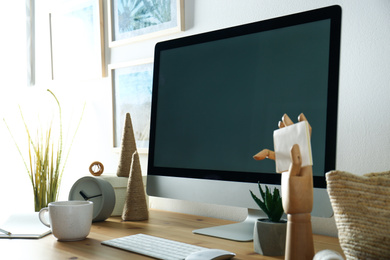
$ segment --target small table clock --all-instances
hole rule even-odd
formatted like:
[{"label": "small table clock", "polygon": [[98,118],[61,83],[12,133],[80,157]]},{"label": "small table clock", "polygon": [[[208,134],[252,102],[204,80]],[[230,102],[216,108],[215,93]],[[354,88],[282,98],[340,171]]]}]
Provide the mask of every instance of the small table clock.
[{"label": "small table clock", "polygon": [[115,205],[115,196],[114,189],[109,182],[98,177],[87,176],[79,179],[75,182],[70,191],[68,199],[71,200],[88,200],[93,202],[93,222],[102,221],[110,217]]}]

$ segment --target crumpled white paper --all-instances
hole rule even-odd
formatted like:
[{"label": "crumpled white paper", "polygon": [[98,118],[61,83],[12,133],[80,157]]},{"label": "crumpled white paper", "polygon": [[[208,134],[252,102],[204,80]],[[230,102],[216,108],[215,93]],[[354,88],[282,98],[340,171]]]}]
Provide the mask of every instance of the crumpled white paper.
[{"label": "crumpled white paper", "polygon": [[288,171],[291,163],[291,149],[294,144],[298,144],[299,145],[302,161],[302,167],[310,165],[313,165],[312,159],[312,155],[310,138],[309,125],[307,121],[303,121],[289,126],[287,126],[274,131],[274,148],[275,154],[276,172],[280,173],[283,172]]}]

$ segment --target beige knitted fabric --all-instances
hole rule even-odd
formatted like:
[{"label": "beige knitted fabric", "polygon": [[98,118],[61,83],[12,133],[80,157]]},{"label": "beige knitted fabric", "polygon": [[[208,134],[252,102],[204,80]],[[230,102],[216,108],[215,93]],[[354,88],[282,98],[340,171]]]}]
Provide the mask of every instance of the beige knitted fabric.
[{"label": "beige knitted fabric", "polygon": [[390,259],[390,172],[376,173],[372,173],[361,176],[355,175],[347,172],[337,171],[333,171],[326,174],[327,184],[328,191],[334,212],[338,231],[340,244],[347,259]]},{"label": "beige knitted fabric", "polygon": [[130,176],[128,182],[126,199],[122,215],[122,219],[126,221],[133,221],[148,220],[148,210],[142,177],[141,169],[138,152],[136,150],[132,156],[132,160]]},{"label": "beige knitted fabric", "polygon": [[117,170],[117,176],[120,177],[128,177],[130,173],[130,168],[132,160],[132,156],[137,149],[134,135],[132,123],[131,118],[129,113],[126,113],[125,121],[122,138],[121,149],[119,163]]}]

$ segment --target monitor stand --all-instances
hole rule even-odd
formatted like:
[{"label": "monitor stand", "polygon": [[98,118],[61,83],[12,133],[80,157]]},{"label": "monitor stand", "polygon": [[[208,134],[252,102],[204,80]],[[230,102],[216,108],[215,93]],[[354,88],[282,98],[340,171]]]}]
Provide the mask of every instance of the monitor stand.
[{"label": "monitor stand", "polygon": [[252,241],[253,237],[254,225],[257,219],[267,217],[263,211],[259,210],[252,209],[248,209],[248,213],[247,217],[243,222],[232,224],[225,225],[206,228],[198,229],[193,231],[193,233],[221,238],[231,240],[243,242]]}]

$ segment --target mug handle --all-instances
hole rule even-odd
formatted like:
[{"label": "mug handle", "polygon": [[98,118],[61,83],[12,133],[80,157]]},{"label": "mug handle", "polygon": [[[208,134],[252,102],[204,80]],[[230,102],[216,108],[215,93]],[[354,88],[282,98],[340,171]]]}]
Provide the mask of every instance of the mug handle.
[{"label": "mug handle", "polygon": [[50,224],[47,222],[45,217],[44,216],[45,213],[48,212],[49,212],[48,207],[44,207],[46,208],[42,208],[39,212],[39,219],[45,226],[50,227]]}]

